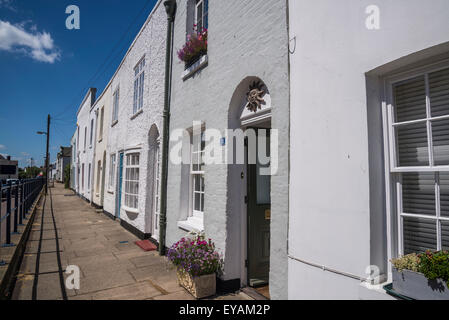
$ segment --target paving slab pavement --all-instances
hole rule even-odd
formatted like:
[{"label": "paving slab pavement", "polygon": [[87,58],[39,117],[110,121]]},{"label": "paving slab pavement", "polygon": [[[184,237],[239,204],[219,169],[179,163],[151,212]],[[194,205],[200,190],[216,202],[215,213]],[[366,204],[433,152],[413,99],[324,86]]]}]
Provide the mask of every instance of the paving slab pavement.
[{"label": "paving slab pavement", "polygon": [[[156,252],[145,252],[133,243],[139,239],[120,226],[119,222],[109,219],[80,198],[66,195],[73,194],[73,191],[65,190],[61,184],[56,184],[51,190],[51,199],[47,196],[45,210],[38,210],[17,279],[13,294],[13,299],[22,300],[32,300],[33,287],[38,300],[60,300],[64,298],[60,278],[67,279],[65,272],[67,266],[78,266],[80,270],[80,290],[66,290],[67,300],[189,300],[193,297],[178,284],[175,270]],[[213,299],[252,300],[245,293],[238,293],[217,297]],[[51,202],[58,235],[56,239],[55,229],[52,217]],[[39,261],[39,275],[35,274],[37,261]]]}]

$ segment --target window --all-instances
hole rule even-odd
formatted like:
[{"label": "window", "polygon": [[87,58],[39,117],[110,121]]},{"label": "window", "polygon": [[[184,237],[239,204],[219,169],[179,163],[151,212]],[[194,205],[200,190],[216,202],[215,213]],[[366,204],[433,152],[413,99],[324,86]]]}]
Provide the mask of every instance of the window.
[{"label": "window", "polygon": [[208,0],[196,0],[195,13],[195,28],[198,32],[202,32],[203,28],[206,29],[208,28]]},{"label": "window", "polygon": [[101,171],[102,169],[101,165],[101,161],[98,161],[97,169],[96,184],[96,194],[99,194],[100,188]]},{"label": "window", "polygon": [[192,197],[192,217],[203,219],[205,190],[204,185],[204,163],[203,159],[204,157],[205,141],[204,130],[199,135],[195,135],[192,137],[191,156],[191,175]]},{"label": "window", "polygon": [[112,154],[110,158],[109,176],[109,190],[113,190],[115,177],[116,163],[116,154]]},{"label": "window", "polygon": [[99,135],[99,140],[100,142],[103,138],[104,124],[104,107],[102,107],[100,113],[100,118]]},{"label": "window", "polygon": [[86,165],[82,164],[82,179],[81,177],[82,181],[82,190],[84,193],[84,187],[85,171],[85,166]]},{"label": "window", "polygon": [[140,155],[136,153],[134,154],[128,154],[126,157],[126,161],[125,184],[125,206],[132,209],[138,209],[139,180],[139,167]]},{"label": "window", "polygon": [[87,144],[87,127],[85,127],[84,138],[84,151],[86,150]]},{"label": "window", "polygon": [[89,162],[88,171],[88,175],[87,186],[88,192],[90,192],[91,176],[91,165]]},{"label": "window", "polygon": [[392,84],[392,101],[388,111],[390,138],[391,179],[395,182],[396,190],[396,205],[398,213],[399,254],[419,253],[428,250],[449,250],[449,68],[446,68],[418,75],[412,78]]},{"label": "window", "polygon": [[118,89],[114,92],[113,97],[113,108],[112,121],[114,124],[117,120],[118,121],[119,103],[119,89]]},{"label": "window", "polygon": [[90,130],[90,141],[89,139],[90,143],[90,147],[92,147],[94,135],[94,119],[91,119]]},{"label": "window", "polygon": [[143,105],[144,82],[145,77],[145,73],[144,69],[145,65],[145,58],[143,58],[137,65],[134,70],[135,71],[134,90],[134,95],[133,114],[135,114],[142,109]]}]

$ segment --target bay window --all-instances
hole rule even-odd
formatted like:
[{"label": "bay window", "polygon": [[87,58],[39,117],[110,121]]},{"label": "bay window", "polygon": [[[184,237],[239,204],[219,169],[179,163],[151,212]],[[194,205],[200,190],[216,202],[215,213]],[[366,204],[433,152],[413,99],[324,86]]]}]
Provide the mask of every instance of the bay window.
[{"label": "bay window", "polygon": [[125,187],[124,192],[125,194],[125,206],[132,209],[138,209],[139,182],[139,176],[140,154],[136,153],[126,155]]},{"label": "bay window", "polygon": [[388,108],[390,166],[391,179],[395,184],[395,204],[398,220],[398,250],[400,255],[412,253],[419,253],[429,250],[449,250],[449,67],[445,66],[433,70],[414,75],[410,78],[391,84],[391,103]]}]

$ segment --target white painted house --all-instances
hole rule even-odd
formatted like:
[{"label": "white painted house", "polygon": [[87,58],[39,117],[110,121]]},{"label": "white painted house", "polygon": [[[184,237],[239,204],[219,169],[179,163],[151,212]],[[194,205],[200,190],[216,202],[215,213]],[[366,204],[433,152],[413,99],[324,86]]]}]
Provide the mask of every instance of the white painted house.
[{"label": "white painted house", "polygon": [[112,96],[109,119],[104,125],[109,126],[106,157],[106,183],[104,197],[104,211],[110,216],[120,220],[123,226],[140,237],[158,239],[158,216],[156,202],[158,205],[159,174],[158,165],[160,137],[162,130],[162,113],[164,102],[165,56],[167,16],[161,0],[155,6],[125,56],[109,84]]},{"label": "white painted house", "polygon": [[105,167],[107,162],[107,156],[106,152],[108,141],[112,114],[111,113],[112,99],[111,88],[109,84],[96,101],[93,107],[92,112],[95,118],[96,127],[95,134],[93,162],[92,191],[92,202],[94,206],[101,208],[104,206],[104,201],[106,173]]},{"label": "white painted house", "polygon": [[94,140],[95,128],[95,118],[91,111],[95,101],[96,95],[96,88],[90,88],[86,94],[81,104],[77,113],[77,148],[77,156],[78,172],[77,187],[76,191],[81,197],[90,202],[92,198],[91,197],[93,150],[95,146]]},{"label": "white painted house", "polygon": [[[287,268],[288,173],[289,123],[288,53],[287,10],[286,1],[248,0],[244,1],[183,0],[178,2],[174,31],[174,55],[172,82],[170,130],[172,134],[171,146],[181,153],[186,161],[178,163],[171,157],[168,170],[167,246],[171,246],[188,232],[202,230],[212,239],[224,257],[224,271],[220,284],[223,288],[236,289],[247,286],[269,285],[271,297],[275,299],[287,298],[288,289]],[[219,133],[213,143],[218,144],[217,152],[226,152],[239,142],[242,152],[245,148],[242,139],[235,139],[227,134],[228,129],[245,131],[250,128],[255,128],[261,136],[267,137],[265,130],[273,129],[271,147],[275,151],[277,170],[272,176],[260,176],[258,166],[244,162],[234,164],[204,164],[200,161],[190,160],[204,158],[206,151],[207,129],[216,129]],[[208,28],[208,41],[207,54],[201,57],[198,62],[188,67],[178,59],[176,52],[186,43],[186,36],[193,33],[195,26]],[[262,92],[263,103],[257,112],[249,111],[248,92],[254,89],[253,84]],[[179,151],[177,142],[180,131],[183,142]]]},{"label": "white painted house", "polygon": [[449,2],[445,0],[381,0],[373,1],[293,0],[289,3],[290,57],[291,74],[290,95],[290,142],[291,158],[290,181],[288,291],[288,299],[351,299],[388,298],[381,286],[376,290],[367,290],[360,282],[368,277],[366,271],[369,267],[380,276],[380,282],[392,281],[390,259],[403,254],[430,249],[449,249],[449,175],[449,136],[447,132],[449,125]]}]

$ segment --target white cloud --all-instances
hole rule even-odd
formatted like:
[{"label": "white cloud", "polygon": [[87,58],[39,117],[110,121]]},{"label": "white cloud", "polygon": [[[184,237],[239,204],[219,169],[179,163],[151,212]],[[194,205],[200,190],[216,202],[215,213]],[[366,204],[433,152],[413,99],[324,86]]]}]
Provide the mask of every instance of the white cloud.
[{"label": "white cloud", "polygon": [[0,50],[15,52],[22,52],[40,62],[53,63],[60,58],[60,54],[56,48],[53,40],[50,34],[46,32],[41,32],[32,31],[36,29],[34,26],[31,31],[26,31],[23,24],[13,25],[9,22],[0,20]]},{"label": "white cloud", "polygon": [[21,152],[21,155],[26,157],[30,156],[30,154],[26,152]]},{"label": "white cloud", "polygon": [[6,148],[6,146],[1,144],[0,145],[0,150],[5,150]]}]

